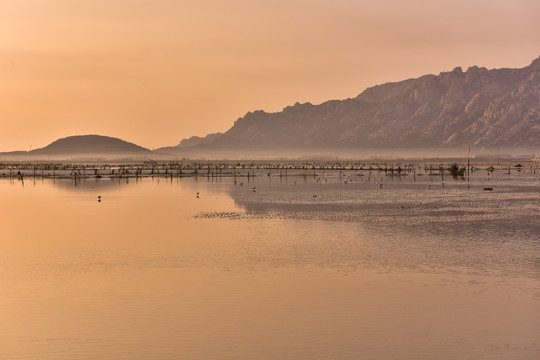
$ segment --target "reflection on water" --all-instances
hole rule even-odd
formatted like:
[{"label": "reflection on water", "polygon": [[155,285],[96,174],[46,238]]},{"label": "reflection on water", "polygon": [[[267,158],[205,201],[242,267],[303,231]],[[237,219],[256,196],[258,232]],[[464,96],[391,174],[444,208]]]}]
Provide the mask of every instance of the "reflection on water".
[{"label": "reflection on water", "polygon": [[[455,181],[434,183],[429,177],[423,181],[406,181],[402,179],[386,179],[384,186],[377,187],[374,180],[365,179],[343,182],[331,177],[329,182],[313,179],[257,183],[255,187],[235,186],[228,188],[228,192],[241,210],[233,212],[218,211],[199,214],[198,217],[260,220],[285,219],[304,221],[312,238],[317,238],[319,233],[321,244],[331,239],[334,252],[343,245],[343,250],[338,262],[342,264],[346,258],[351,264],[368,263],[372,266],[385,266],[417,268],[424,266],[456,266],[497,270],[509,274],[537,276],[540,272],[539,252],[540,248],[540,192],[536,176],[521,176],[509,182],[506,174],[491,174],[490,185],[495,186],[496,191],[484,191],[483,178],[473,178],[471,182]],[[336,231],[340,222],[353,222],[345,227],[352,231],[346,234]],[[334,261],[328,254],[321,254],[318,264]],[[303,238],[300,245],[305,249],[306,244]],[[516,261],[516,252],[521,257]]]},{"label": "reflection on water", "polygon": [[75,184],[70,178],[32,182],[0,181],[1,216],[0,265],[0,358],[12,359],[273,359],[277,358],[402,359],[538,359],[540,351],[540,247],[538,182],[534,176],[507,177],[493,173],[488,181],[494,192],[484,192],[485,174],[472,178],[470,183],[447,179],[444,186],[430,177],[376,178],[370,175],[344,179],[337,173],[324,177],[254,178],[235,181],[231,178],[117,179],[88,179]]},{"label": "reflection on water", "polygon": [[79,192],[95,192],[118,191],[122,190],[125,186],[131,183],[137,183],[139,179],[119,178],[89,179],[64,178],[52,180],[54,186],[66,191]]}]

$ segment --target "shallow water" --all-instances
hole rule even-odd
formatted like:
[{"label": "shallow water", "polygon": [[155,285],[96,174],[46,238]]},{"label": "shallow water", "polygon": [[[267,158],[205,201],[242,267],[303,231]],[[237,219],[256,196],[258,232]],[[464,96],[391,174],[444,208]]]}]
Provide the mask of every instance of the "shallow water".
[{"label": "shallow water", "polygon": [[0,180],[1,217],[0,222],[0,359],[372,359],[540,359],[540,177],[530,173],[476,173],[469,182],[426,175],[394,177],[365,172],[362,176],[329,172],[317,177],[206,178],[83,180],[76,183],[69,179]]}]

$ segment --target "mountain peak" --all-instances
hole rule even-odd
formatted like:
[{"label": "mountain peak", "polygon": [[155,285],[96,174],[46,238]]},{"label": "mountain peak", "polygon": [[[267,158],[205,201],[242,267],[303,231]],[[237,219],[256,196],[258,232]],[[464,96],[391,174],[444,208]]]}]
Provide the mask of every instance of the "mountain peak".
[{"label": "mountain peak", "polygon": [[207,144],[204,148],[213,149],[300,149],[392,149],[454,147],[473,145],[481,147],[527,146],[540,147],[540,90],[540,76],[536,76],[540,65],[540,57],[527,67],[520,69],[489,69],[472,65],[464,73],[461,67],[455,67],[452,71],[370,87],[352,99],[328,101],[318,105],[296,103],[277,113],[267,113],[263,111],[248,112],[244,117],[238,119],[232,128],[216,140]]},{"label": "mountain peak", "polygon": [[536,71],[540,70],[540,55],[539,57],[532,61],[528,68],[530,68]]}]

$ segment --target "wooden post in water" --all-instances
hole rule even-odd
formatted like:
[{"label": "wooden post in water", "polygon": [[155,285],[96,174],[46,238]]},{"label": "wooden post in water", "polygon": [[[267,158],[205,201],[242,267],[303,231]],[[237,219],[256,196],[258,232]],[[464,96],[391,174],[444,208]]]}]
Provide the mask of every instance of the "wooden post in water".
[{"label": "wooden post in water", "polygon": [[467,169],[467,176],[469,182],[470,172],[470,145],[468,148],[468,152]]}]

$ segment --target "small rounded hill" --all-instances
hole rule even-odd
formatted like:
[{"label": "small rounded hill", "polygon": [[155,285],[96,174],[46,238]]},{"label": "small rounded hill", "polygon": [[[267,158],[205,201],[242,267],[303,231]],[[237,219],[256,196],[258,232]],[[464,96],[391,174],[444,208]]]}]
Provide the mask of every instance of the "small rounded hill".
[{"label": "small rounded hill", "polygon": [[38,155],[80,154],[123,154],[146,153],[151,152],[150,150],[132,143],[116,138],[97,135],[80,135],[78,136],[72,136],[56,140],[44,148],[34,150],[29,152]]}]

